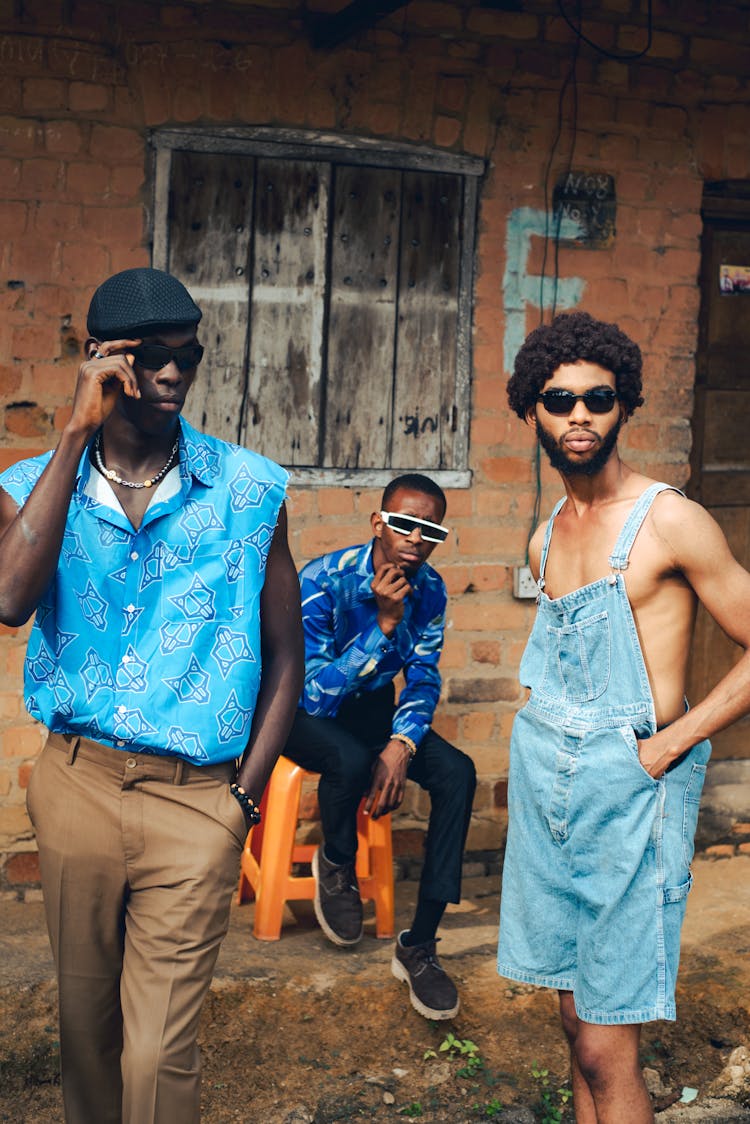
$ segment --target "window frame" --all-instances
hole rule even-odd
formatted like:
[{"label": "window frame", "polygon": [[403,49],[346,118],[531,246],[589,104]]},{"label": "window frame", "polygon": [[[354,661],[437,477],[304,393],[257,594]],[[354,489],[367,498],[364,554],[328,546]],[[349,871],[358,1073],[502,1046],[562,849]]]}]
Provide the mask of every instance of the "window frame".
[{"label": "window frame", "polygon": [[[151,215],[152,265],[165,270],[169,262],[168,227],[169,195],[172,155],[175,150],[274,157],[278,159],[328,161],[407,171],[440,172],[461,176],[463,217],[456,322],[456,364],[455,401],[459,417],[466,417],[466,425],[455,436],[455,462],[451,469],[421,469],[444,488],[469,488],[472,477],[469,461],[469,433],[471,394],[471,350],[475,247],[479,185],[486,168],[482,158],[444,152],[430,147],[304,130],[228,126],[197,130],[193,127],[163,127],[151,131],[153,197]],[[288,466],[293,486],[330,486],[383,487],[396,475],[411,469],[310,467]]]}]

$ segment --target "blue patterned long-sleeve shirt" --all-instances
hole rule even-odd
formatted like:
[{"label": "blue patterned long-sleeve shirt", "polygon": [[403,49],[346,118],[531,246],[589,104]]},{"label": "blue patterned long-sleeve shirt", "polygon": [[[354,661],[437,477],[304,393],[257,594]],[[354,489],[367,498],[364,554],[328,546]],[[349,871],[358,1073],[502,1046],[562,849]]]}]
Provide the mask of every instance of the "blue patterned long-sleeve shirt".
[{"label": "blue patterned long-sleeve shirt", "polygon": [[447,597],[444,582],[426,562],[409,580],[413,591],[404,603],[404,617],[391,637],[386,637],[377,624],[377,604],[371,586],[374,575],[371,542],[330,553],[308,563],[300,573],[305,649],[305,684],[300,705],[310,716],[334,718],[345,698],[357,691],[371,691],[386,685],[403,669],[405,681],[392,722],[392,732],[406,735],[419,745],[431,722],[440,693],[441,680],[438,665],[443,643]]}]

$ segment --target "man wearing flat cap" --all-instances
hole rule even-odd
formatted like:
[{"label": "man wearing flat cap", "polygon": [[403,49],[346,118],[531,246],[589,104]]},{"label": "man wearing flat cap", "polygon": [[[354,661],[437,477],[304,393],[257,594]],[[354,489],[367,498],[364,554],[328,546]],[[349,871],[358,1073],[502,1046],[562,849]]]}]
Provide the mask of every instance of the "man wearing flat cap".
[{"label": "man wearing flat cap", "polygon": [[200,1062],[196,1039],[199,1014],[228,922],[231,895],[248,826],[259,818],[256,805],[288,733],[302,685],[303,657],[298,581],[286,541],[285,471],[257,454],[198,432],[179,416],[204,352],[196,335],[201,312],[179,280],[156,269],[131,269],[105,280],[91,299],[84,359],[78,373],[71,415],[55,451],[18,463],[0,476],[0,621],[18,627],[36,612],[25,664],[25,705],[50,732],[28,786],[28,807],[37,837],[48,927],[58,974],[64,1104],[67,1124],[191,1124],[200,1118]]}]

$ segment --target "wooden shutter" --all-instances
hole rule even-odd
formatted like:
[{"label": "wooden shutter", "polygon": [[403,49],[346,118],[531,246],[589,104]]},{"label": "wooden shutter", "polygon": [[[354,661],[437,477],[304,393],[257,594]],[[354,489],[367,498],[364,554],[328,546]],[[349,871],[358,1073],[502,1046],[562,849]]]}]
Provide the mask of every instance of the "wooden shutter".
[{"label": "wooden shutter", "polygon": [[256,184],[254,260],[252,275],[248,411],[242,434],[242,442],[288,466],[319,464],[319,435],[325,301],[329,165],[304,161],[259,159]]},{"label": "wooden shutter", "polygon": [[200,429],[236,442],[239,438],[241,409],[246,385],[246,348],[248,320],[248,274],[252,220],[254,165],[252,157],[237,155],[216,156],[205,152],[175,151],[172,158],[169,216],[169,271],[185,283],[203,312],[198,335],[207,351],[188,401],[184,415]]},{"label": "wooden shutter", "polygon": [[330,316],[327,371],[324,466],[356,468],[383,467],[388,461],[392,403],[392,388],[396,317],[400,172],[357,167],[337,168],[331,253]]}]

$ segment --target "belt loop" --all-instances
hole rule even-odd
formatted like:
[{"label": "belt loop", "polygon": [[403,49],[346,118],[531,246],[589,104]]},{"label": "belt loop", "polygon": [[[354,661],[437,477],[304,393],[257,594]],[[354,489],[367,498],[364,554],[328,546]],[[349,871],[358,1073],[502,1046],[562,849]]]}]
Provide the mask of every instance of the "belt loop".
[{"label": "belt loop", "polygon": [[177,759],[175,769],[173,783],[176,785],[182,785],[183,781],[184,763],[183,759]]},{"label": "belt loop", "polygon": [[71,736],[70,745],[66,760],[66,764],[70,766],[74,764],[81,739],[80,736]]}]

